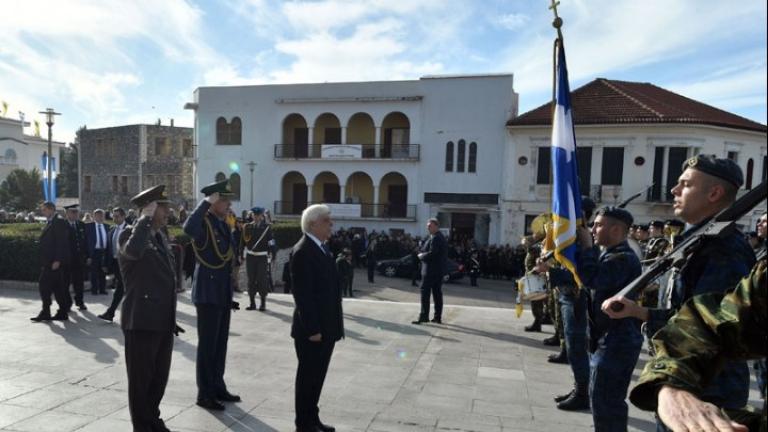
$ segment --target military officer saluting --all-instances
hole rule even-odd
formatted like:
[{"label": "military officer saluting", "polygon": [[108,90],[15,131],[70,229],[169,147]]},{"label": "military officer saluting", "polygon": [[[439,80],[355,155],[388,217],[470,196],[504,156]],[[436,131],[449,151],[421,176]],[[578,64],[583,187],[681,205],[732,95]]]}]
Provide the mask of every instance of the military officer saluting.
[{"label": "military officer saluting", "polygon": [[260,303],[259,310],[263,312],[266,308],[266,299],[270,289],[268,276],[270,259],[269,254],[271,246],[274,242],[271,226],[264,220],[264,209],[260,207],[251,208],[252,221],[244,226],[243,236],[248,282],[248,292],[250,303],[246,310],[256,310],[255,297],[257,291],[260,297]]},{"label": "military officer saluting", "polygon": [[82,311],[87,310],[84,300],[84,277],[86,273],[88,254],[85,224],[79,219],[79,207],[76,203],[63,208],[66,210],[66,221],[69,227],[70,262],[64,269],[64,280],[66,295],[69,300],[70,308],[72,303],[70,296],[69,287],[71,284],[74,291],[74,304]]},{"label": "military officer saluting", "polygon": [[198,345],[196,362],[198,394],[197,405],[210,410],[222,410],[226,407],[219,402],[239,402],[242,398],[229,392],[224,381],[224,376],[231,312],[237,305],[233,300],[233,290],[231,277],[234,248],[232,232],[225,220],[229,212],[232,193],[227,180],[204,187],[201,191],[205,197],[187,219],[184,225],[184,232],[192,238],[192,245],[196,260],[196,265],[193,279],[192,300],[195,305],[197,314]]},{"label": "military officer saluting", "polygon": [[161,432],[168,431],[160,417],[159,407],[168,379],[173,348],[173,335],[184,331],[176,325],[176,281],[174,259],[164,230],[167,224],[170,202],[164,194],[165,185],[159,185],[142,192],[131,199],[132,204],[140,209],[141,216],[132,227],[126,227],[119,235],[118,263],[122,272],[125,292],[121,316],[121,325],[124,335],[128,386],[129,408],[134,432]]}]

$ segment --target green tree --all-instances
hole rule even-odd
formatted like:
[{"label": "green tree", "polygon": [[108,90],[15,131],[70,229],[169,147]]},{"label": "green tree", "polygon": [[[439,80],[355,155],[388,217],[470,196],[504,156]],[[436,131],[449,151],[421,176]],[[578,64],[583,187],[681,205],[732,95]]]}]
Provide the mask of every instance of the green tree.
[{"label": "green tree", "polygon": [[10,172],[6,179],[0,185],[0,205],[10,210],[17,211],[29,211],[34,210],[43,199],[42,178],[40,171],[36,167],[29,171],[22,169],[16,169]]},{"label": "green tree", "polygon": [[75,146],[71,146],[66,148],[62,149],[61,154],[60,172],[57,178],[57,185],[60,197],[78,197],[78,148]]}]

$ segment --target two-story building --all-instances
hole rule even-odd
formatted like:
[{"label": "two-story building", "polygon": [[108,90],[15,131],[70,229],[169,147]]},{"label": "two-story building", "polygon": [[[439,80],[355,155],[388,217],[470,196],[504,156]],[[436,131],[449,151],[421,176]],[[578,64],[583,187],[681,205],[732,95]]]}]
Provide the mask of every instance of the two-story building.
[{"label": "two-story building", "polygon": [[[711,154],[736,161],[744,173],[745,181],[742,193],[766,179],[766,126],[647,83],[619,81],[599,78],[573,91],[571,96],[581,193],[591,197],[600,205],[615,205],[640,193],[627,207],[639,224],[656,218],[665,219],[673,217],[671,188],[676,184],[684,161],[695,154]],[[551,200],[551,169],[550,156],[552,109],[549,103],[507,121],[509,140],[507,148],[502,221],[506,241],[515,242],[530,229],[530,222],[538,215],[549,211]],[[753,229],[758,214],[765,210],[764,205],[743,221]]]},{"label": "two-story building", "polygon": [[[48,151],[48,141],[40,136],[24,134],[24,128],[30,124],[19,119],[0,117],[0,183],[15,169],[31,170],[36,168],[40,171],[42,177],[44,168],[43,163]],[[66,143],[56,141],[52,141],[53,156],[51,168],[55,176],[59,169],[60,154]]]},{"label": "two-story building", "polygon": [[237,195],[232,206],[239,212],[256,205],[272,209],[277,219],[297,218],[309,203],[325,203],[331,205],[337,227],[424,234],[427,218],[438,217],[453,236],[474,237],[480,243],[498,243],[501,239],[500,204],[505,166],[504,154],[507,137],[504,122],[516,115],[518,95],[514,92],[512,74],[494,75],[424,77],[418,80],[400,81],[220,87],[200,87],[194,93],[194,101],[185,106],[195,111],[195,141],[198,145],[195,191],[209,182],[229,178]]}]

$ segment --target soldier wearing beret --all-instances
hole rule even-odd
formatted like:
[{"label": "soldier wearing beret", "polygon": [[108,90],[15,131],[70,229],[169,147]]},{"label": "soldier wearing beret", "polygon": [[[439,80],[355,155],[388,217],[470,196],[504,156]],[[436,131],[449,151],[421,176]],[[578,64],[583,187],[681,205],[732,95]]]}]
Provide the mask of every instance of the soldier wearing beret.
[{"label": "soldier wearing beret", "polygon": [[[766,259],[762,258],[747,277],[741,280],[734,290],[728,293],[711,293],[693,297],[681,309],[652,339],[657,355],[646,365],[637,384],[630,394],[630,401],[641,409],[657,411],[662,422],[676,431],[746,431],[746,426],[751,430],[767,431],[765,402],[761,413],[756,413],[752,410],[725,410],[728,418],[723,415],[722,407],[704,401],[705,383],[711,382],[721,369],[725,359],[765,358],[766,354],[768,291],[766,284]],[[761,394],[765,399],[765,388]]]},{"label": "soldier wearing beret", "polygon": [[[613,318],[620,319],[635,317],[644,321],[646,334],[652,335],[662,328],[687,300],[694,296],[709,293],[721,293],[737,284],[740,279],[746,275],[755,263],[755,255],[741,232],[735,231],[723,237],[704,239],[704,246],[691,255],[675,277],[669,293],[670,309],[649,308],[640,306],[631,299],[616,297],[608,299],[603,303],[603,311]],[[686,161],[677,184],[671,191],[674,197],[674,214],[691,226],[682,234],[684,238],[706,223],[715,215],[732,204],[743,181],[741,170],[732,160],[699,155]],[[703,400],[728,409],[739,409],[747,404],[749,389],[749,370],[745,361],[731,361],[725,365],[720,373],[715,376],[701,394]],[[625,306],[618,313],[610,307],[613,302],[620,302]],[[658,426],[660,431],[669,430],[659,421]]]},{"label": "soldier wearing beret", "polygon": [[165,390],[170,370],[173,346],[173,335],[183,331],[176,323],[176,277],[174,261],[165,232],[170,204],[164,193],[165,186],[159,185],[141,192],[130,200],[140,210],[141,216],[132,227],[126,227],[119,235],[118,263],[124,279],[125,294],[121,315],[121,327],[124,333],[130,415],[134,432],[159,432],[168,431],[160,417],[159,406]]},{"label": "soldier wearing beret", "polygon": [[224,381],[227,347],[232,309],[237,308],[237,303],[233,301],[233,290],[231,276],[235,245],[231,231],[225,220],[229,212],[232,193],[228,180],[205,186],[201,191],[205,196],[185,222],[183,229],[192,239],[192,246],[196,259],[196,264],[193,279],[192,300],[195,305],[197,313],[198,346],[196,363],[198,392],[197,405],[210,410],[222,410],[226,407],[219,402],[239,402],[242,398],[229,392]]},{"label": "soldier wearing beret", "polygon": [[[664,235],[664,230],[665,222],[658,220],[654,220],[649,223],[649,238],[645,248],[644,264],[651,265],[657,259],[665,255],[670,243]],[[648,307],[657,307],[658,303],[659,291],[661,285],[667,285],[663,275],[643,289],[641,294],[642,304]]]},{"label": "soldier wearing beret", "polygon": [[270,287],[269,278],[270,250],[274,242],[271,225],[267,223],[264,217],[265,210],[260,207],[251,208],[252,221],[244,226],[243,239],[245,246],[245,255],[248,280],[248,292],[250,303],[246,310],[256,310],[255,298],[257,292],[260,297],[259,311],[266,311],[266,300]]}]

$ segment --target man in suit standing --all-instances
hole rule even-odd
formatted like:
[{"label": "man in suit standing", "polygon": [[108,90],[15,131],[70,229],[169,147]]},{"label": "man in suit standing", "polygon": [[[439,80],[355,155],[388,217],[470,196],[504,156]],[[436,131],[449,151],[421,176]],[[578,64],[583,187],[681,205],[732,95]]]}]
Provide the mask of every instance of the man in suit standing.
[{"label": "man in suit standing", "polygon": [[[129,409],[134,432],[169,432],[160,416],[159,406],[168,380],[173,347],[173,335],[184,331],[175,323],[176,303],[175,267],[164,228],[167,224],[170,202],[164,194],[165,185],[159,185],[144,191],[132,198],[131,202],[140,209],[141,215],[135,225],[121,230],[118,240],[119,246],[117,257],[125,279],[125,301],[122,308],[121,325],[125,340],[125,352],[128,382]],[[124,211],[121,211],[120,221],[124,222]]]},{"label": "man in suit standing", "polygon": [[239,402],[242,398],[229,392],[224,381],[227,347],[230,326],[231,310],[239,307],[233,300],[233,291],[231,274],[235,247],[231,230],[224,219],[229,215],[231,190],[227,180],[204,187],[201,191],[205,196],[184,224],[184,232],[192,238],[192,246],[196,259],[193,281],[192,300],[196,307],[197,315],[198,345],[196,363],[198,392],[197,405],[210,410],[225,410],[225,406],[219,402]]},{"label": "man in suit standing", "polygon": [[[41,269],[39,281],[39,290],[42,302],[42,310],[36,317],[30,318],[34,322],[57,320],[68,320],[69,301],[65,295],[63,272],[64,266],[68,265],[69,253],[68,234],[66,222],[56,214],[55,204],[51,202],[44,202],[40,207],[40,211],[48,221],[40,237]],[[53,317],[50,313],[51,298],[53,294],[60,309]]]},{"label": "man in suit standing", "polygon": [[87,310],[84,300],[84,278],[87,270],[86,265],[88,258],[88,254],[85,224],[79,220],[79,210],[77,204],[65,206],[66,214],[66,221],[68,226],[70,253],[70,262],[65,268],[64,280],[66,296],[71,309],[72,302],[68,286],[72,285],[74,292],[74,304],[82,311]]},{"label": "man in suit standing", "polygon": [[108,230],[104,223],[104,210],[100,209],[96,209],[93,213],[94,222],[86,225],[86,233],[88,241],[88,249],[90,270],[91,274],[91,294],[106,294],[106,276],[105,272],[106,264],[106,256],[108,245]]},{"label": "man in suit standing", "polygon": [[291,334],[293,338],[298,360],[298,365],[295,388],[296,432],[336,431],[333,427],[325,425],[320,421],[318,404],[335,343],[344,337],[344,331],[340,284],[340,280],[330,248],[326,243],[331,235],[333,224],[330,215],[330,209],[325,205],[313,205],[303,210],[301,224],[304,235],[292,249],[291,269],[292,287],[295,304]]},{"label": "man in suit standing", "polygon": [[443,301],[442,288],[443,278],[447,264],[447,245],[444,237],[439,228],[439,221],[431,217],[426,225],[430,235],[424,243],[418,256],[422,264],[421,301],[421,310],[418,320],[411,322],[418,325],[429,321],[430,295],[432,296],[435,306],[434,316],[432,322],[440,324],[442,317]]},{"label": "man in suit standing", "polygon": [[113,275],[114,285],[115,289],[112,302],[107,311],[97,317],[110,322],[114,319],[114,315],[124,296],[124,289],[123,278],[120,270],[118,257],[119,247],[119,240],[121,233],[125,230],[128,225],[126,218],[126,213],[123,208],[117,207],[112,210],[114,224],[108,233],[107,251],[105,261],[107,270]]}]

